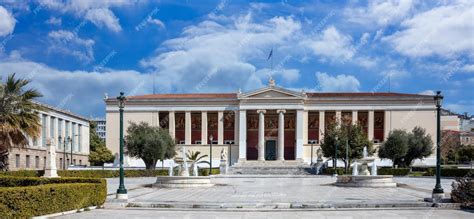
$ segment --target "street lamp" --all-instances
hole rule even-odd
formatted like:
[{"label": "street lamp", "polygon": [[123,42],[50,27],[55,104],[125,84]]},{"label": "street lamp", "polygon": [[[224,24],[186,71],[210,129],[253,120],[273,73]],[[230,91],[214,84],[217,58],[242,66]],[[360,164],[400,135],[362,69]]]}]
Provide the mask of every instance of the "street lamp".
[{"label": "street lamp", "polygon": [[437,126],[436,157],[436,184],[434,189],[433,190],[432,197],[435,201],[435,199],[440,199],[444,197],[444,192],[442,187],[441,186],[440,178],[441,170],[441,158],[440,151],[441,133],[440,126],[441,108],[443,97],[441,94],[441,91],[437,91],[436,95],[434,96],[434,100],[436,105],[437,111]]},{"label": "street lamp", "polygon": [[232,162],[231,164],[232,154],[232,146],[233,142],[231,141],[229,141],[229,158],[228,156],[229,162],[229,166],[231,166]]},{"label": "street lamp", "polygon": [[124,185],[124,179],[123,158],[124,148],[123,127],[123,115],[126,97],[124,96],[124,92],[120,92],[120,96],[118,98],[117,96],[119,110],[120,118],[120,128],[119,126],[120,132],[120,148],[119,152],[120,156],[119,167],[120,182],[116,197],[118,199],[128,199],[127,191]]},{"label": "street lamp", "polygon": [[212,133],[209,137],[210,143],[210,164],[209,171],[209,175],[212,175],[212,145],[213,141],[213,137]]},{"label": "street lamp", "polygon": [[334,172],[333,176],[336,177],[338,176],[337,171],[337,160],[338,144],[338,136],[336,136],[335,139],[336,143],[335,141],[335,157],[334,168]]},{"label": "street lamp", "polygon": [[61,136],[58,136],[58,143],[60,146],[62,142],[63,146],[63,169],[66,169],[66,146],[71,139],[68,135],[68,137],[63,139]]},{"label": "street lamp", "polygon": [[348,139],[346,142],[346,163],[345,161],[346,165],[346,174],[348,174],[349,164],[350,166],[349,159],[349,148]]}]

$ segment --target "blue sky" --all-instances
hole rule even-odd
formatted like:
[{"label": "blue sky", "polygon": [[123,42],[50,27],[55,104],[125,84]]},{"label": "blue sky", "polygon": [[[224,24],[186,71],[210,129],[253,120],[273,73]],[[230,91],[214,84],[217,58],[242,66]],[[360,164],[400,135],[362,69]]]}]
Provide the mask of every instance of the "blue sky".
[{"label": "blue sky", "polygon": [[[103,101],[104,93],[114,97],[120,90],[132,95],[152,93],[154,80],[156,92],[165,93],[198,92],[235,92],[240,89],[244,91],[265,86],[271,74],[278,85],[292,89],[319,92],[361,91],[366,92],[394,92],[431,94],[441,89],[445,96],[445,107],[459,113],[474,113],[474,2],[466,0],[452,1],[423,1],[411,0],[389,1],[292,1],[288,0],[268,1],[245,1],[227,0],[205,1],[128,1],[124,0],[38,1],[0,0],[0,70],[2,78],[13,72],[32,81],[31,86],[40,90],[44,95],[41,100],[51,105],[67,109],[87,117],[101,117],[105,114]],[[273,47],[273,71],[266,58]]]}]

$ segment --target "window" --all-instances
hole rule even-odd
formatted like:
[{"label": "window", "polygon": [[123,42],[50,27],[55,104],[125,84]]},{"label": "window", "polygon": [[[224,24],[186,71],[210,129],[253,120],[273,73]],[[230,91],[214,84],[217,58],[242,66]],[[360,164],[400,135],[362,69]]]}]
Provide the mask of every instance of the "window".
[{"label": "window", "polygon": [[44,159],[44,165],[43,167],[45,170],[46,166],[47,158],[45,156]]},{"label": "window", "polygon": [[61,157],[59,160],[61,169],[64,169],[63,159]]},{"label": "window", "polygon": [[41,168],[39,166],[40,160],[39,156],[35,156],[35,168]]},{"label": "window", "polygon": [[30,168],[30,155],[26,155],[26,168]]},{"label": "window", "polygon": [[76,165],[76,159],[73,159],[73,164]]},{"label": "window", "polygon": [[82,160],[79,160],[79,165],[82,165]]},{"label": "window", "polygon": [[16,168],[20,168],[20,155],[18,154],[16,154],[15,158],[15,162]]}]

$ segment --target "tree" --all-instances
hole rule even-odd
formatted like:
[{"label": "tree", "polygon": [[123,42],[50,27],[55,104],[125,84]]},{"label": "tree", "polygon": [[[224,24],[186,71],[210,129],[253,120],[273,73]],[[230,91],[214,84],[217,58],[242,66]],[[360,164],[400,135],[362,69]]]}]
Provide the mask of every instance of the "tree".
[{"label": "tree", "polygon": [[197,151],[196,152],[192,151],[189,151],[186,155],[188,160],[192,162],[191,165],[191,169],[194,169],[194,166],[199,164],[202,163],[210,164],[210,162],[203,159],[209,156],[207,155],[201,155],[200,157],[201,152]]},{"label": "tree", "polygon": [[441,152],[442,162],[445,164],[449,163],[454,162],[457,160],[457,155],[456,153],[459,149],[461,145],[459,132],[453,131],[443,131],[442,134],[441,148]]},{"label": "tree", "polygon": [[457,152],[457,156],[459,157],[459,161],[462,162],[466,162],[464,163],[471,162],[474,158],[474,145],[461,145],[460,149]]},{"label": "tree", "polygon": [[103,164],[109,162],[113,162],[114,160],[114,156],[113,156],[111,151],[107,148],[104,141],[100,138],[96,132],[96,123],[94,122],[90,122],[90,147],[89,162],[90,162],[92,166],[103,166]]},{"label": "tree", "polygon": [[408,150],[408,133],[404,130],[395,129],[389,133],[389,135],[387,139],[380,147],[378,153],[379,158],[384,159],[388,159],[392,160],[393,164],[393,166],[398,165],[400,165],[402,161]]},{"label": "tree", "polygon": [[127,150],[130,156],[142,159],[146,165],[146,169],[155,169],[156,164],[158,160],[161,160],[173,158],[176,154],[175,147],[175,143],[174,139],[170,136],[168,131],[160,128],[156,127],[149,126],[149,124],[145,122],[135,123],[130,121],[130,125],[127,130],[127,136],[125,137]]},{"label": "tree", "polygon": [[30,80],[22,79],[16,79],[14,74],[10,74],[5,83],[0,83],[0,170],[5,171],[9,169],[8,158],[9,152],[12,147],[24,147],[28,145],[28,136],[33,137],[38,137],[41,129],[40,119],[36,111],[44,110],[44,108],[39,105],[34,103],[33,100],[42,96],[36,89],[29,89],[25,90],[25,88],[30,82]]},{"label": "tree", "polygon": [[[346,165],[350,164],[353,159],[357,159],[362,158],[363,154],[363,148],[367,146],[368,151],[369,155],[373,154],[374,150],[373,145],[367,138],[363,131],[362,127],[359,124],[351,125],[352,124],[339,126],[336,124],[330,124],[327,129],[321,146],[322,151],[324,156],[333,159],[335,158],[335,149],[336,143],[338,146],[337,155],[338,159],[341,159]],[[349,160],[346,160],[346,143],[349,149],[347,152]]]},{"label": "tree", "polygon": [[429,156],[433,153],[433,142],[430,135],[426,133],[425,129],[417,126],[412,130],[412,132],[408,134],[408,150],[402,162],[402,167],[410,167],[415,159],[422,159]]}]

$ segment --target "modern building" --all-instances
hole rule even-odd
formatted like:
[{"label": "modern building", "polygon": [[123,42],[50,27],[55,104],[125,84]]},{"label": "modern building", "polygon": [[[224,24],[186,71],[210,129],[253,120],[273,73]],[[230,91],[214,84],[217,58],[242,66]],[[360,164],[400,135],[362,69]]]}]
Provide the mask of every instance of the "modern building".
[{"label": "modern building", "polygon": [[95,119],[94,121],[96,124],[96,132],[99,137],[103,140],[105,141],[106,139],[106,120],[104,119]]},{"label": "modern building", "polygon": [[[308,163],[311,158],[311,140],[316,142],[313,152],[314,157],[328,125],[337,121],[344,123],[361,123],[368,138],[378,146],[388,137],[390,130],[403,129],[410,131],[416,126],[423,127],[436,143],[436,110],[433,96],[429,95],[394,93],[332,93],[295,91],[276,86],[272,79],[268,86],[247,92],[227,93],[162,94],[154,94],[128,97],[124,111],[125,130],[128,126],[130,121],[137,122],[143,121],[168,130],[179,145],[186,145],[188,150],[209,154],[209,145],[211,135],[213,140],[214,167],[219,161],[221,149],[227,150],[232,163],[253,160],[265,161],[274,160],[295,160]],[[114,153],[119,152],[119,112],[116,98],[107,98],[106,105],[107,147]],[[434,164],[435,153],[429,158],[424,160],[425,163]]]},{"label": "modern building", "polygon": [[45,168],[47,156],[47,142],[49,141],[56,146],[56,162],[58,170],[71,165],[88,165],[89,145],[89,120],[76,114],[41,103],[35,102],[46,109],[37,113],[40,119],[41,127],[40,135],[37,137],[29,137],[29,145],[24,148],[14,148],[10,151],[9,158],[9,166],[11,170],[30,169],[40,170]]}]

